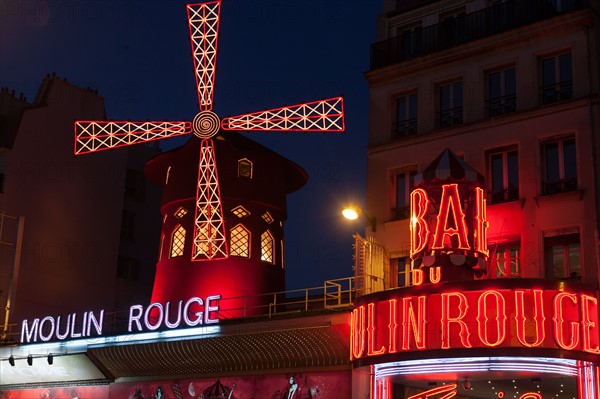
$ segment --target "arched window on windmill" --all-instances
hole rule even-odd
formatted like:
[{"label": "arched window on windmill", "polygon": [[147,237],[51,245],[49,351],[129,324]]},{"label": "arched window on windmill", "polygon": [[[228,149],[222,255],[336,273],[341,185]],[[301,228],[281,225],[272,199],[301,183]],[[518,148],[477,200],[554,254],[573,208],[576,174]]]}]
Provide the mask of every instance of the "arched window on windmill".
[{"label": "arched window on windmill", "polygon": [[249,230],[242,224],[238,224],[230,230],[230,255],[235,256],[249,258],[250,256],[250,250],[251,234]]},{"label": "arched window on windmill", "polygon": [[273,264],[275,259],[274,254],[275,247],[274,244],[274,239],[270,231],[266,230],[261,236],[261,260]]},{"label": "arched window on windmill", "polygon": [[247,178],[251,179],[253,175],[253,164],[250,160],[246,158],[243,158],[238,160],[238,178],[244,177]]},{"label": "arched window on windmill", "polygon": [[174,229],[171,236],[171,241],[170,258],[178,257],[184,255],[185,241],[186,231],[184,227],[178,224]]}]

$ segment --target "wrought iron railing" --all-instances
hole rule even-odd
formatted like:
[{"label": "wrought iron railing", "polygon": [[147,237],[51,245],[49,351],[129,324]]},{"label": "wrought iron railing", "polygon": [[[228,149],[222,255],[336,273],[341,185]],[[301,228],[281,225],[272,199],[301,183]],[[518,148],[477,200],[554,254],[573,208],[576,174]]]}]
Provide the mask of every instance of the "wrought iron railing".
[{"label": "wrought iron railing", "polygon": [[555,83],[546,85],[540,87],[540,95],[542,104],[549,104],[570,99],[572,98],[573,94],[573,84],[572,80],[567,80]]},{"label": "wrought iron railing", "polygon": [[495,5],[476,12],[461,15],[434,25],[404,33],[398,36],[375,43],[371,46],[371,70],[376,69],[454,47],[455,46],[541,21],[569,12],[587,7],[589,0],[572,0],[562,4],[560,8],[555,6],[550,0],[512,0]]},{"label": "wrought iron railing", "polygon": [[516,111],[516,94],[513,94],[504,96],[492,98],[487,100],[487,106],[488,116],[491,117],[497,116],[499,115]]},{"label": "wrought iron railing", "polygon": [[490,204],[494,204],[506,202],[515,201],[519,199],[519,191],[518,187],[511,187],[506,189],[492,192],[489,193]]},{"label": "wrought iron railing", "polygon": [[442,128],[457,125],[463,124],[463,106],[446,109],[439,111],[436,115],[437,127]]},{"label": "wrought iron railing", "polygon": [[393,126],[393,134],[395,138],[399,138],[412,136],[417,134],[417,118],[405,119],[407,120],[396,121]]},{"label": "wrought iron railing", "polygon": [[574,191],[578,189],[577,180],[576,176],[573,178],[568,178],[552,181],[546,181],[542,183],[542,192],[544,195],[548,195],[560,193],[565,192]]}]

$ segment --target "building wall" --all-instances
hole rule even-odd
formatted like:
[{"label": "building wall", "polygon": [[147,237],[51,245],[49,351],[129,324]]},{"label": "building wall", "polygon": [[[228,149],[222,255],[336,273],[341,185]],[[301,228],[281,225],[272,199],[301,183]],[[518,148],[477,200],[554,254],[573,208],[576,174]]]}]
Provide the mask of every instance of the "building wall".
[{"label": "building wall", "polygon": [[[371,99],[368,162],[367,211],[380,222],[374,235],[393,257],[408,256],[409,234],[408,219],[396,219],[393,208],[396,204],[396,174],[411,170],[420,171],[447,147],[485,176],[491,191],[489,152],[511,146],[518,150],[519,186],[518,198],[514,201],[499,203],[488,202],[488,245],[512,241],[520,241],[521,277],[545,277],[545,237],[575,232],[579,234],[581,242],[582,281],[594,287],[598,286],[597,223],[597,174],[591,165],[597,165],[598,151],[597,137],[599,116],[597,70],[597,18],[589,9],[569,13],[484,38],[370,71],[367,75],[371,90]],[[577,170],[577,189],[545,196],[543,185],[544,156],[541,147],[546,140],[572,134],[576,140]],[[571,98],[551,104],[542,104],[540,97],[540,58],[559,53],[570,51],[572,58],[573,89]],[[514,66],[516,74],[516,111],[491,117],[487,115],[488,72],[509,65]],[[384,35],[396,35],[390,26],[401,26],[420,20],[423,26],[438,22],[445,11],[463,5],[468,12],[487,5],[480,2],[440,1],[403,13],[391,13],[382,20]],[[456,79],[463,81],[463,123],[440,129],[436,124],[439,100],[439,86]],[[417,93],[418,109],[417,133],[408,137],[395,138],[391,129],[396,116],[396,98],[411,92]]]},{"label": "building wall", "polygon": [[[111,309],[149,298],[149,285],[140,291],[140,287],[117,278],[118,259],[122,251],[138,256],[141,250],[155,256],[155,251],[147,251],[148,247],[156,247],[160,225],[157,190],[150,190],[142,203],[133,205],[124,196],[128,166],[141,169],[140,161],[156,153],[156,149],[143,148],[135,152],[113,151],[86,156],[74,156],[73,122],[78,119],[97,120],[105,119],[103,99],[91,90],[78,88],[61,79],[49,75],[44,79],[34,103],[21,106],[22,117],[13,132],[7,130],[2,133],[13,136],[14,140],[4,144],[2,155],[5,178],[4,190],[0,197],[0,209],[8,215],[23,216],[25,220],[21,259],[18,278],[13,279],[16,297],[11,308],[11,324],[39,314],[57,315],[102,308]],[[134,245],[126,248],[120,237],[122,213],[126,206],[138,215],[138,230]],[[14,249],[4,246],[3,267],[9,275]],[[139,262],[153,274],[154,261],[142,258]],[[14,115],[15,110],[2,109],[4,115]]]}]

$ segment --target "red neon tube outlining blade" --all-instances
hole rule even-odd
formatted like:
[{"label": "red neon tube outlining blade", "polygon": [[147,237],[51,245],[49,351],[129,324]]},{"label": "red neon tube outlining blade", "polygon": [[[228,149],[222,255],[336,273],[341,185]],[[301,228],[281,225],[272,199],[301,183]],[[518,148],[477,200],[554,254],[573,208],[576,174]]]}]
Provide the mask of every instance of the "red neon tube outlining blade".
[{"label": "red neon tube outlining blade", "polygon": [[203,111],[211,110],[213,105],[217,54],[220,13],[221,0],[196,4],[190,4],[186,6],[187,12],[195,74],[199,109]]},{"label": "red neon tube outlining blade", "polygon": [[221,124],[222,129],[227,130],[256,131],[291,131],[314,132],[344,132],[345,128],[344,121],[343,97],[335,97],[323,100],[287,106],[274,109],[223,118]]},{"label": "red neon tube outlining blade", "polygon": [[135,122],[81,121],[76,121],[74,125],[75,138],[74,149],[74,154],[77,155],[91,153],[120,147],[188,134],[192,132],[192,126],[190,122],[181,121],[173,122],[161,122],[157,121]]}]

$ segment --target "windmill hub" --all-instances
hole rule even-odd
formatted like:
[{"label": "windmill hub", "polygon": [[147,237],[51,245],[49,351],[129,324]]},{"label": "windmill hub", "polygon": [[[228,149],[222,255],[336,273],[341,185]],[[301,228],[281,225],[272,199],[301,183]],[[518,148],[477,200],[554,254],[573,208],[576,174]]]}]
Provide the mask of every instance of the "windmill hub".
[{"label": "windmill hub", "polygon": [[210,111],[202,111],[197,114],[193,120],[192,126],[193,128],[193,132],[197,137],[202,138],[209,138],[215,136],[218,132],[220,128],[220,119],[214,112]]}]

